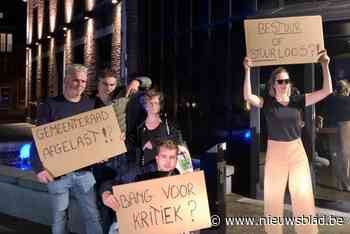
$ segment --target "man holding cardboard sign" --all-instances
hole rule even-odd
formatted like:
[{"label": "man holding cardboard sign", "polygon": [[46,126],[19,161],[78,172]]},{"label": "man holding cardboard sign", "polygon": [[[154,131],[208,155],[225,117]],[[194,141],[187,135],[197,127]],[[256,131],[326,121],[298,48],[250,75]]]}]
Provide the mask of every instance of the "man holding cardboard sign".
[{"label": "man holding cardboard sign", "polygon": [[[37,146],[33,143],[33,169],[36,173],[39,181],[48,185],[48,190],[51,195],[52,201],[53,219],[52,234],[68,234],[67,221],[67,213],[71,193],[73,193],[80,205],[86,229],[86,233],[91,234],[102,234],[102,228],[100,222],[100,217],[97,209],[94,188],[95,180],[91,172],[85,168],[54,178],[44,167],[38,156]],[[63,83],[63,95],[51,98],[39,106],[38,113],[38,121],[39,125],[45,124],[75,115],[84,112],[94,109],[95,101],[81,95],[85,89],[88,80],[87,75],[87,69],[84,65],[74,64],[67,68]],[[48,132],[44,132],[44,136],[48,134]]]},{"label": "man holding cardboard sign", "polygon": [[[176,169],[177,159],[178,147],[173,141],[169,140],[164,140],[159,143],[156,148],[156,157],[157,171],[146,172],[137,176],[135,180],[140,181],[152,179],[174,175],[178,175],[179,171]],[[118,196],[116,196],[116,191],[119,191],[118,188],[113,188],[114,194],[112,192],[112,183],[111,185],[102,192],[102,198],[105,205],[113,209],[118,212],[121,212],[120,220],[121,230],[124,230],[124,233],[129,233],[125,228],[125,220],[129,220],[126,217],[124,212],[129,212],[122,208],[126,208],[124,203],[127,200],[124,200],[122,205]],[[157,190],[148,189],[144,194],[145,201],[152,198],[145,193],[150,193],[159,194]],[[117,223],[111,226],[110,234],[118,233]],[[174,212],[172,217],[174,222],[179,217],[176,209],[173,209]],[[193,192],[191,189],[193,188],[192,184],[189,186],[187,186],[189,197]],[[136,233],[143,233],[148,230],[135,230]],[[209,216],[209,210],[208,212],[208,218]],[[166,233],[164,232],[158,232],[161,233]]]}]

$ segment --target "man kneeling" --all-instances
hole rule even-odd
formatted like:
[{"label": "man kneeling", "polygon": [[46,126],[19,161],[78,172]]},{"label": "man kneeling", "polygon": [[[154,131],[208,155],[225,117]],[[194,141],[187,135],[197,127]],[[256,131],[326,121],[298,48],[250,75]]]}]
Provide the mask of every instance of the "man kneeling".
[{"label": "man kneeling", "polygon": [[[135,182],[140,181],[168,176],[180,174],[176,168],[177,161],[178,147],[172,140],[164,140],[159,143],[156,148],[156,157],[155,155],[156,163],[156,170],[147,169],[150,171],[145,171],[137,175],[134,180]],[[117,201],[113,195],[112,190],[113,185],[119,184],[121,183],[116,181],[113,183],[108,183],[108,187],[104,186],[104,191],[102,191],[102,200],[104,204],[114,210],[118,209]],[[115,221],[110,228],[109,234],[114,234],[118,233],[118,227]],[[123,183],[123,181],[120,182]]]}]

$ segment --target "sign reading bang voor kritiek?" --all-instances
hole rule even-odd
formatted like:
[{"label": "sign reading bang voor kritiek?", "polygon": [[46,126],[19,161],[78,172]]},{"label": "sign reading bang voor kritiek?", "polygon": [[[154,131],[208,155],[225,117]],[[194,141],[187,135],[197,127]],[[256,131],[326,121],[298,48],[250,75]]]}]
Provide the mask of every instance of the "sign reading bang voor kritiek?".
[{"label": "sign reading bang voor kritiek?", "polygon": [[210,214],[207,194],[203,171],[202,171],[173,176],[116,186],[113,187],[113,193],[117,201],[119,207],[116,213],[119,226],[119,232],[122,234],[153,234],[157,233],[178,234],[183,232],[203,229],[211,226]]},{"label": "sign reading bang voor kritiek?", "polygon": [[112,106],[107,106],[66,118],[47,124],[36,127],[31,130],[37,147],[39,156],[45,168],[55,177],[60,176],[79,169],[96,163],[126,152],[126,148],[124,143],[121,138],[121,133],[116,116]]},{"label": "sign reading bang voor kritiek?", "polygon": [[290,64],[313,63],[317,62],[319,51],[324,50],[324,44],[322,22],[321,16],[304,16],[300,17],[290,17],[278,18],[260,19],[244,20],[247,55],[252,59],[253,66],[262,66],[284,64]]}]

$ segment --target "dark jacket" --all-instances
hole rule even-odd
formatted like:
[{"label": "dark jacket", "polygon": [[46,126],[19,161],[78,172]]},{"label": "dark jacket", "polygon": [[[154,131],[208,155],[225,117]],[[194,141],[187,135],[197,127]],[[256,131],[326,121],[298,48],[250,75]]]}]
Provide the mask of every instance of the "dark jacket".
[{"label": "dark jacket", "polygon": [[137,131],[137,144],[138,148],[136,153],[136,157],[137,157],[141,166],[145,165],[155,160],[156,151],[156,147],[153,147],[152,150],[147,149],[143,150],[143,147],[149,140],[152,144],[152,146],[156,146],[160,141],[165,140],[170,140],[174,141],[177,145],[183,145],[185,144],[183,140],[181,132],[174,124],[170,123],[165,119],[163,119],[159,126],[156,129],[150,130],[147,129],[144,122],[138,126]]},{"label": "dark jacket", "polygon": [[129,183],[134,182],[136,181],[139,176],[145,174],[157,171],[157,167],[155,163],[153,163],[143,167],[136,167],[128,168],[128,173],[125,174],[121,176],[117,176],[113,179],[105,181],[101,184],[99,191],[102,196],[102,193],[106,191],[111,191],[112,193],[112,187],[116,185]]},{"label": "dark jacket", "polygon": [[169,176],[178,175],[181,173],[175,168],[175,169],[169,172],[158,171],[154,171],[142,174],[137,176],[135,180],[135,182],[140,181],[148,180],[153,179],[165,177]]},{"label": "dark jacket", "polygon": [[175,168],[175,169],[169,172],[165,172],[159,171],[157,170],[157,166],[155,163],[151,163],[146,166],[141,168],[138,168],[138,170],[132,170],[127,174],[120,178],[119,177],[113,180],[105,181],[102,185],[99,191],[102,196],[103,192],[108,191],[113,192],[112,190],[113,186],[130,183],[134,182],[145,181],[143,180],[154,179],[169,176],[176,175],[180,175],[179,171]]}]

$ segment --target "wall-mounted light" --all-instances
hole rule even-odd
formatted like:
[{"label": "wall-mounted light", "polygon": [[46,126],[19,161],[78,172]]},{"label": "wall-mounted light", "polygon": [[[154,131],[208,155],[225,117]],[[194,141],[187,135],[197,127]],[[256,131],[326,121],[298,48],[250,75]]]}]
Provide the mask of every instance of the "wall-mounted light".
[{"label": "wall-mounted light", "polygon": [[61,29],[65,32],[70,28],[72,27],[72,24],[70,23],[66,23],[62,25]]},{"label": "wall-mounted light", "polygon": [[49,39],[53,38],[53,34],[52,33],[48,33],[46,36],[47,39]]},{"label": "wall-mounted light", "polygon": [[26,49],[29,50],[33,47],[31,44],[26,44]]},{"label": "wall-mounted light", "polygon": [[112,0],[111,3],[113,4],[117,4],[121,1],[117,0]]},{"label": "wall-mounted light", "polygon": [[88,20],[92,18],[93,18],[93,11],[86,11],[84,14],[84,20]]},{"label": "wall-mounted light", "polygon": [[39,42],[35,42],[35,45],[38,46],[39,46]]}]

